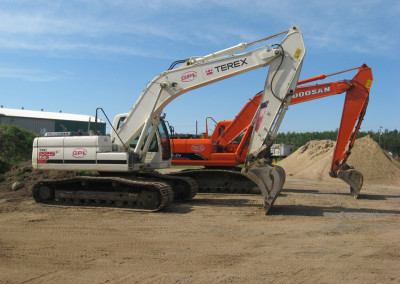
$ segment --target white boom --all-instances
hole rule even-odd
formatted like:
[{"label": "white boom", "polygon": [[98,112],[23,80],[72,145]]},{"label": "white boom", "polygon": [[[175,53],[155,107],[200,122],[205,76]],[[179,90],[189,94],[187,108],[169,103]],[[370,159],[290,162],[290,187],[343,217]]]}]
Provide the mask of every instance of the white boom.
[{"label": "white boom", "polygon": [[[282,42],[274,48],[268,46],[243,53],[226,56],[227,52],[231,53],[252,45],[243,43],[236,46],[201,58],[188,60],[187,64],[176,69],[164,72],[152,80],[145,89],[119,129],[118,134],[122,141],[114,139],[116,143],[123,147],[128,144],[141,133],[147,133],[148,129],[167,104],[180,95],[191,90],[246,72],[265,66],[271,65],[268,75],[262,102],[271,101],[270,107],[275,113],[279,108],[280,100],[271,100],[272,92],[282,100],[290,90],[294,92],[300,72],[305,52],[301,31],[296,27],[292,27]],[[142,156],[145,149],[141,148],[141,140],[139,139],[135,152]],[[253,147],[258,148],[263,135],[261,129],[258,133],[258,143]],[[269,128],[265,118],[262,124],[262,129]],[[139,135],[144,139],[145,135]],[[281,33],[275,36],[283,35]]]}]

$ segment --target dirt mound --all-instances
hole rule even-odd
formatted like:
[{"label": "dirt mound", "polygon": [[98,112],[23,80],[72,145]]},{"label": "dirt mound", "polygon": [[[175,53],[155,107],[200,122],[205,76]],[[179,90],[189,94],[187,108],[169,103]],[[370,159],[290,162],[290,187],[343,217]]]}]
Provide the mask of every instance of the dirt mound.
[{"label": "dirt mound", "polygon": [[[393,184],[395,185],[400,183],[400,165],[388,155],[386,151],[382,150],[377,143],[370,138],[369,136],[355,140],[355,144],[347,163],[363,174],[364,178],[364,183],[368,184]],[[321,140],[319,141],[311,141],[300,148],[290,156],[278,163],[278,165],[284,168],[287,175],[302,179],[319,180],[317,181],[332,180],[329,175],[330,168],[334,150],[335,142],[330,140]]]},{"label": "dirt mound", "polygon": [[387,152],[381,149],[377,142],[373,141],[369,136],[360,139],[356,140],[354,148],[347,162],[350,165],[354,167],[363,174],[366,182],[370,182],[386,184],[400,184],[400,164],[392,158]]},{"label": "dirt mound", "polygon": [[[72,177],[76,176],[76,172],[70,171],[52,171],[32,170],[31,160],[21,164],[13,167],[10,171],[6,172],[4,176],[5,181],[0,183],[0,199],[9,197],[16,198],[28,196],[31,196],[31,188],[37,181],[42,180],[50,180],[66,178]],[[11,191],[11,187],[14,182],[22,182],[22,188],[15,192]]]}]

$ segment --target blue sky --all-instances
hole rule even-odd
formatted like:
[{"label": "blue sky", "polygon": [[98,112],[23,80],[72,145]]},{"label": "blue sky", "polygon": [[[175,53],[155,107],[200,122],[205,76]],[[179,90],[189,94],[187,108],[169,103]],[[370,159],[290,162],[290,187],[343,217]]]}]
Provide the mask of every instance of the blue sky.
[{"label": "blue sky", "polygon": [[[367,0],[307,1],[258,0],[250,1],[216,0],[167,0],[130,1],[126,0],[88,0],[76,1],[39,0],[33,1],[11,0],[0,0],[0,104],[7,108],[18,108],[93,115],[97,107],[103,107],[110,118],[119,113],[129,112],[147,83],[170,66],[173,61],[194,56],[202,56],[244,42],[250,42],[288,29],[295,24],[302,30],[307,52],[300,78],[303,79],[323,73],[327,74],[366,64],[373,68],[374,76],[369,105],[361,130],[400,129],[399,100],[398,83],[400,79],[400,1]],[[206,116],[212,116],[216,120],[231,120],[251,97],[263,88],[267,68],[262,68],[199,89],[185,94],[173,101],[165,110],[169,122],[177,132],[194,133],[197,120],[200,132],[204,131]],[[297,132],[335,130],[339,125],[344,98],[344,94],[290,107],[280,128],[282,132],[293,131]],[[334,76],[327,80],[351,79],[356,72]]]}]

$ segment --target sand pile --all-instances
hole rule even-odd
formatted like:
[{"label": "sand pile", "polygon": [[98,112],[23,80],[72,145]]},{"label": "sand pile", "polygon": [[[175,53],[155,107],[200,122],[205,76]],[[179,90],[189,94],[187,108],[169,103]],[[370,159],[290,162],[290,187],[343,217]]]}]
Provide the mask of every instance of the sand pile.
[{"label": "sand pile", "polygon": [[[400,165],[394,160],[383,150],[379,146],[379,145],[368,136],[356,140],[352,153],[348,159],[347,164],[353,167],[364,175],[364,184],[386,184],[395,185],[400,184]],[[300,148],[290,156],[278,163],[278,165],[284,168],[287,176],[292,176],[296,178],[323,181],[332,179],[329,174],[335,142],[330,140],[322,140],[320,141],[311,141]]]},{"label": "sand pile", "polygon": [[[71,178],[77,176],[76,172],[72,171],[55,171],[33,170],[31,161],[26,161],[26,162],[14,167],[8,172],[5,173],[5,181],[0,183],[0,199],[8,197],[5,196],[13,196],[13,198],[24,197],[32,195],[31,191],[31,187],[38,181],[43,180],[50,180],[67,178]],[[21,183],[21,188],[16,191],[11,191],[12,185],[17,182]]]}]

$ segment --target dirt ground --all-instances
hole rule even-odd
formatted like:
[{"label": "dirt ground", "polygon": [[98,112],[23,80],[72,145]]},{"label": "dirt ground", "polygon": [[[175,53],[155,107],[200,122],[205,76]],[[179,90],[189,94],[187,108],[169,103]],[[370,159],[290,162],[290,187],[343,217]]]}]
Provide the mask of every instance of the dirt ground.
[{"label": "dirt ground", "polygon": [[261,195],[198,194],[191,202],[174,204],[165,211],[156,213],[139,213],[117,208],[82,208],[71,206],[58,207],[47,205],[36,204],[29,194],[0,190],[0,283],[228,283],[289,283],[313,282],[322,283],[350,282],[355,283],[400,283],[400,186],[365,186],[358,200],[352,198],[346,185],[340,181],[323,182],[305,181],[288,177],[286,184],[271,213],[267,216],[263,215]]}]

